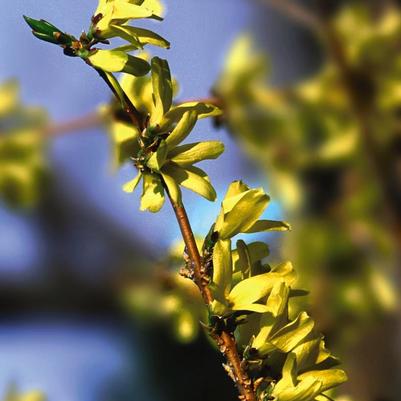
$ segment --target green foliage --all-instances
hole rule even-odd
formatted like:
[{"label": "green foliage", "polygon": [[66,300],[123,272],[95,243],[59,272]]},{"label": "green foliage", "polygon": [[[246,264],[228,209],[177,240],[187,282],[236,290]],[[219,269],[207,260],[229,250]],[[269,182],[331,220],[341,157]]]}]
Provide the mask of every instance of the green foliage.
[{"label": "green foliage", "polygon": [[[378,219],[378,212],[386,201],[381,193],[381,184],[369,171],[368,155],[365,147],[359,119],[350,103],[350,98],[338,68],[330,58],[311,76],[300,82],[284,88],[269,86],[269,67],[266,58],[256,50],[250,36],[242,36],[234,44],[214,91],[225,106],[224,121],[232,132],[241,142],[252,160],[258,160],[266,172],[273,191],[297,228],[285,245],[287,256],[302,268],[301,281],[314,286],[311,300],[315,313],[323,316],[337,343],[343,345],[368,322],[381,314],[394,312],[399,301],[393,282],[394,273],[389,266],[394,266],[394,240],[387,225]],[[344,52],[344,58],[350,69],[352,85],[357,85],[361,103],[371,108],[365,117],[373,138],[374,149],[386,168],[386,175],[397,200],[399,195],[399,174],[394,171],[399,163],[399,150],[391,150],[399,144],[399,89],[400,67],[397,46],[401,29],[401,13],[396,7],[387,7],[378,15],[371,13],[366,5],[351,2],[340,9],[331,22],[333,30]],[[320,291],[329,283],[331,291]],[[346,321],[348,325],[339,325],[337,321]]]},{"label": "green foliage", "polygon": [[198,335],[200,330],[199,321],[206,321],[206,310],[197,288],[194,283],[175,274],[166,274],[163,280],[153,280],[139,285],[135,285],[124,293],[124,301],[127,308],[134,314],[136,319],[149,324],[154,321],[166,323],[174,337],[181,343],[189,343],[195,339]]},{"label": "green foliage", "polygon": [[41,197],[44,187],[43,185],[47,174],[47,166],[45,154],[46,141],[43,135],[46,118],[43,111],[38,109],[25,107],[19,102],[19,87],[15,81],[10,81],[0,85],[0,198],[8,205],[12,207],[30,207],[36,204]]}]

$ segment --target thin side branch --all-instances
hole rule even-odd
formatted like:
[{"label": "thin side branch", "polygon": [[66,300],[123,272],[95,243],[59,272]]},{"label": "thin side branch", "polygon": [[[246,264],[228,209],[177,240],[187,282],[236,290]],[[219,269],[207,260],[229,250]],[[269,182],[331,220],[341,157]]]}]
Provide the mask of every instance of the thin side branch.
[{"label": "thin side branch", "polygon": [[183,104],[192,102],[196,102],[208,104],[215,106],[219,108],[223,108],[223,101],[217,96],[211,96],[211,97],[195,99],[190,99],[178,102],[180,103],[178,104]]},{"label": "thin side branch", "polygon": [[195,238],[184,206],[176,205],[170,197],[169,197],[175,213],[187,250],[190,259],[193,265],[194,277],[195,282],[199,288],[201,292],[203,298],[206,304],[211,304],[213,300],[212,295],[207,285],[202,276],[202,260],[198,250]]},{"label": "thin side branch", "polygon": [[89,114],[70,121],[65,122],[61,123],[52,123],[46,127],[44,133],[46,136],[53,137],[64,134],[74,132],[82,131],[100,126],[103,120],[101,116],[98,112],[94,112]]},{"label": "thin side branch", "polygon": [[321,23],[320,18],[311,11],[293,1],[289,0],[258,0],[262,3],[275,9],[280,12],[284,15],[293,20],[310,29],[320,31],[322,27]]}]

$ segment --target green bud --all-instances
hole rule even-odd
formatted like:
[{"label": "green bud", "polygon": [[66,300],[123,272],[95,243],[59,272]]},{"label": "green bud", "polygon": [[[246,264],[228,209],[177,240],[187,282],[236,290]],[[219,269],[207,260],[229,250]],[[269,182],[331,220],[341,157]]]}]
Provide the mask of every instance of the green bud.
[{"label": "green bud", "polygon": [[44,20],[36,20],[26,16],[24,18],[28,25],[32,28],[34,36],[41,40],[51,43],[63,46],[70,46],[75,39],[73,36],[61,32],[61,30],[50,23]]},{"label": "green bud", "polygon": [[36,20],[32,18],[25,16],[23,16],[23,17],[27,23],[32,29],[33,31],[51,36],[56,32],[60,32],[60,29],[59,29],[53,25],[46,21],[42,19],[40,20]]}]

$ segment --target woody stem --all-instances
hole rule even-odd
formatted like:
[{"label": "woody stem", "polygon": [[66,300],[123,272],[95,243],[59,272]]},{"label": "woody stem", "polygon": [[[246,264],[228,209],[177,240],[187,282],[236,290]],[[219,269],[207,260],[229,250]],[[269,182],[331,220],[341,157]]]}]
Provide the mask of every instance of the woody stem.
[{"label": "woody stem", "polygon": [[[206,305],[210,306],[213,301],[213,296],[208,286],[208,282],[202,265],[202,261],[188,217],[185,208],[182,204],[176,204],[172,198],[165,184],[164,185],[165,189],[175,213],[187,250],[190,259],[193,266],[194,276],[195,282],[198,287]],[[235,380],[236,385],[240,394],[240,398],[244,401],[258,401],[254,390],[252,381],[241,365],[241,359],[239,355],[235,338],[232,332],[222,330],[221,334],[214,334],[213,338],[223,354],[232,370]],[[126,110],[130,116],[134,125],[140,129],[142,128],[143,120],[139,112],[135,108],[132,110]],[[118,94],[103,72],[99,70],[98,72],[108,85],[118,100],[121,100]],[[124,92],[124,97],[128,97]]]},{"label": "woody stem", "polygon": [[[208,282],[202,267],[202,259],[198,249],[190,223],[184,206],[176,204],[172,199],[167,189],[166,190],[175,213],[187,250],[188,254],[193,266],[194,279],[201,293],[206,305],[210,306],[213,301],[213,296],[208,286]],[[241,399],[245,401],[257,401],[252,382],[247,373],[243,368],[241,364],[241,359],[239,355],[235,338],[232,332],[222,330],[221,334],[214,334],[213,338],[219,347],[220,350],[224,355],[234,375],[236,385],[241,396]]]},{"label": "woody stem", "polygon": [[45,129],[44,134],[49,137],[54,137],[59,135],[81,131],[100,126],[102,123],[102,116],[97,112],[93,112],[86,115],[72,120],[60,123],[50,123]]}]

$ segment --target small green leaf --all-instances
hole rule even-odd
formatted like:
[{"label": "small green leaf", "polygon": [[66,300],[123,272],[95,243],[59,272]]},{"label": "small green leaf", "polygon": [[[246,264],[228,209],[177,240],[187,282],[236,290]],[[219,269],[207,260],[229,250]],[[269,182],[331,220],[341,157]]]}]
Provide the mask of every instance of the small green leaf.
[{"label": "small green leaf", "polygon": [[122,72],[139,77],[146,75],[150,70],[150,66],[148,62],[145,60],[139,57],[135,57],[130,55],[128,55],[128,60]]},{"label": "small green leaf", "polygon": [[141,205],[140,210],[143,211],[147,210],[153,213],[159,212],[164,203],[165,199],[164,195],[164,191],[161,180],[159,176],[154,174],[144,173],[143,176],[143,191],[141,199]]},{"label": "small green leaf", "polygon": [[154,152],[147,162],[147,166],[151,169],[155,171],[159,172],[164,164],[165,164],[167,157],[168,149],[165,141],[163,139],[160,143],[156,152]]},{"label": "small green leaf", "polygon": [[167,174],[171,176],[178,184],[192,191],[197,193],[202,196],[208,200],[213,201],[216,199],[216,193],[207,176],[205,172],[198,168],[192,166],[192,167],[181,168],[173,163],[168,163],[163,167],[162,172]]},{"label": "small green leaf", "polygon": [[224,144],[218,141],[208,141],[206,142],[201,142],[183,145],[175,148],[169,153],[168,158],[172,160],[175,163],[181,166],[188,166],[204,160],[211,159],[215,159],[219,157],[224,151]]},{"label": "small green leaf", "polygon": [[213,282],[215,290],[218,294],[219,298],[224,299],[227,297],[231,288],[232,273],[231,240],[223,240],[225,241],[218,240],[214,246],[213,255]]},{"label": "small green leaf", "polygon": [[151,117],[151,124],[155,125],[159,123],[165,113],[171,108],[173,95],[173,90],[170,69],[167,61],[159,58],[158,57],[154,57],[151,62],[153,92],[155,109]]},{"label": "small green leaf", "polygon": [[291,227],[288,223],[280,221],[268,220],[260,220],[256,222],[244,232],[247,233],[254,233],[268,231],[286,231],[291,229]]},{"label": "small green leaf", "polygon": [[123,191],[128,193],[132,193],[136,188],[140,181],[142,177],[142,173],[139,172],[136,177],[132,180],[126,183],[123,187]]},{"label": "small green leaf", "polygon": [[170,150],[175,147],[184,140],[190,134],[196,123],[198,118],[196,111],[188,111],[184,113],[176,126],[173,130],[171,134],[167,137],[166,142]]},{"label": "small green leaf", "polygon": [[218,116],[222,114],[222,111],[216,106],[209,104],[198,102],[190,102],[188,103],[184,103],[174,107],[166,113],[162,119],[159,124],[162,132],[170,130],[182,117],[186,112],[191,111],[195,111],[199,119],[210,117]]}]

